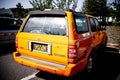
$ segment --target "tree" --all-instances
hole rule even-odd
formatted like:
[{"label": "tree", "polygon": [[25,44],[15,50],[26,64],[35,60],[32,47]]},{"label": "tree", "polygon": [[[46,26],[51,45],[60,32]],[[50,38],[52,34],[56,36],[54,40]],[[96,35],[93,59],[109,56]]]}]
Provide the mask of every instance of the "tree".
[{"label": "tree", "polygon": [[51,9],[52,8],[57,8],[66,10],[71,9],[75,10],[76,9],[78,0],[31,0],[29,1],[30,3],[33,7],[35,9],[43,10],[47,8]]},{"label": "tree", "polygon": [[107,0],[97,0],[98,6],[98,7],[97,11],[100,17],[101,20],[102,18],[102,22],[105,23],[106,23],[106,17],[108,17],[109,13],[107,5]]},{"label": "tree", "polygon": [[67,10],[71,9],[75,11],[75,10],[77,6],[78,0],[53,0],[53,5],[58,8],[61,9]]},{"label": "tree", "polygon": [[52,8],[53,7],[52,4],[52,0],[29,0],[30,3],[33,7],[35,9],[43,10],[47,8],[48,10],[48,8]]},{"label": "tree", "polygon": [[16,4],[16,7],[13,11],[14,15],[14,17],[18,18],[22,18],[25,17],[23,5],[22,7],[21,3],[17,3],[19,4]]},{"label": "tree", "polygon": [[120,19],[120,0],[113,0],[115,1],[111,4],[114,6],[115,10],[116,21],[119,21]]},{"label": "tree", "polygon": [[22,3],[19,3],[16,5],[17,9],[17,13],[19,18],[23,17],[24,13],[24,9],[22,5],[20,4]]},{"label": "tree", "polygon": [[88,14],[96,16],[97,14],[98,16],[97,12],[97,8],[95,7],[98,7],[96,0],[85,0],[83,4],[82,11],[83,9],[83,12]]},{"label": "tree", "polygon": [[74,10],[74,12],[77,7],[78,0],[73,0],[72,10]]},{"label": "tree", "polygon": [[84,13],[85,13],[98,17],[100,17],[100,20],[101,18],[104,23],[106,21],[105,18],[108,14],[107,0],[85,0],[84,4],[83,5],[83,9]]}]

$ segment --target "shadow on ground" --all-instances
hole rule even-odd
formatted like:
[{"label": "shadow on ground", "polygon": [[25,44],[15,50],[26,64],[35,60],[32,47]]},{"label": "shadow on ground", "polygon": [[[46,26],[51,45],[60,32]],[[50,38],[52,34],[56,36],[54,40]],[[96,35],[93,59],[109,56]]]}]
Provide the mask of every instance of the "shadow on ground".
[{"label": "shadow on ground", "polygon": [[101,48],[96,51],[97,53],[95,56],[95,67],[92,73],[88,73],[84,72],[79,73],[76,75],[70,78],[63,77],[56,75],[44,72],[40,72],[35,75],[40,79],[45,80],[116,80],[120,73],[120,57],[119,50],[114,48],[107,47],[105,51]]},{"label": "shadow on ground", "polygon": [[[109,47],[108,46],[105,50],[101,48],[96,51],[95,60],[95,67],[92,73],[88,73],[84,72],[79,73],[76,75],[70,78],[68,78],[52,74],[44,72],[39,71],[41,72],[37,73],[35,78],[37,79],[30,79],[33,80],[120,80],[116,78],[119,76],[120,72],[120,57],[119,50],[114,48]],[[15,50],[15,45],[13,44],[8,44],[10,45],[6,45],[0,46],[0,56],[8,55],[9,54],[15,51],[16,49]]]},{"label": "shadow on ground", "polygon": [[15,44],[13,43],[9,44],[0,45],[0,56],[6,55],[15,51],[16,51]]}]

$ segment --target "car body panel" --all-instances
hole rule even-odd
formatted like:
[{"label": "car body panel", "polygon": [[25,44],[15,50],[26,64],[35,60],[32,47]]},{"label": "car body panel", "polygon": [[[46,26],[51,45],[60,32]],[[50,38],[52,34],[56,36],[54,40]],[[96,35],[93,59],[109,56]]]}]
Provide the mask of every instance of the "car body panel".
[{"label": "car body panel", "polygon": [[[29,54],[31,56],[35,56],[33,57],[37,56],[37,58],[38,58],[42,59],[41,58],[46,60],[46,59],[51,61],[60,62],[66,64],[67,64],[68,58],[67,60],[68,45],[68,37],[62,36],[54,36],[50,35],[36,34],[20,33],[19,34],[17,37],[19,37],[18,40],[18,50],[21,54],[25,55]],[[50,44],[50,49],[51,47],[50,53],[47,53],[39,52],[31,50],[31,48],[29,50],[30,45],[31,46],[31,42],[39,43],[42,42],[48,44]]]}]

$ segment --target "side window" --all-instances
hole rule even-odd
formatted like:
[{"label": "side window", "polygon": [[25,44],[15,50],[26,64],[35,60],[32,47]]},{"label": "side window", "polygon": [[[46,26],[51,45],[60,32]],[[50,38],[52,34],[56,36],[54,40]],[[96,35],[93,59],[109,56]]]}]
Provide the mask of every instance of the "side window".
[{"label": "side window", "polygon": [[90,24],[92,32],[95,32],[96,30],[96,26],[94,22],[94,19],[92,18],[90,18]]},{"label": "side window", "polygon": [[95,21],[96,26],[98,29],[99,31],[101,29],[99,23],[97,19],[94,19]]},{"label": "side window", "polygon": [[80,14],[79,15],[75,14],[74,15],[74,16],[76,28],[77,33],[81,33],[88,32],[88,30],[87,21],[85,16]]},{"label": "side window", "polygon": [[0,18],[0,25],[2,25],[0,28],[0,30],[18,30],[21,24],[17,21],[13,19],[7,18]]},{"label": "side window", "polygon": [[99,23],[97,19],[94,19],[97,27],[98,25],[99,27]]},{"label": "side window", "polygon": [[21,22],[20,24],[17,20],[13,20],[12,25],[11,23],[11,27],[13,27],[13,30],[18,30],[20,28]]}]

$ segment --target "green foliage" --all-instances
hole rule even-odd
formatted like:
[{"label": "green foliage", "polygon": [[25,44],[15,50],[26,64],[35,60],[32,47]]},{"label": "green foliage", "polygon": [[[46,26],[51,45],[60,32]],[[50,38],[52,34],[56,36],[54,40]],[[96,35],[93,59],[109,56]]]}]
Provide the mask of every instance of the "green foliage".
[{"label": "green foliage", "polygon": [[[66,3],[66,0],[55,0],[57,1],[53,1],[53,5],[58,8],[61,9],[62,9],[66,8],[67,6],[65,8]],[[70,3],[69,1],[68,5]]]},{"label": "green foliage", "polygon": [[95,16],[102,16],[103,17],[107,15],[108,14],[107,5],[107,0],[85,0],[83,4],[83,9],[84,13],[85,13]]},{"label": "green foliage", "polygon": [[78,0],[53,0],[53,5],[58,8],[60,9],[69,10],[70,9],[75,10],[77,6]]},{"label": "green foliage", "polygon": [[29,0],[30,4],[32,5],[34,9],[41,10],[48,9],[49,7],[49,9],[53,7],[52,4],[52,0]]},{"label": "green foliage", "polygon": [[22,18],[24,15],[24,9],[22,5],[20,4],[22,3],[19,3],[16,5],[17,9],[16,13],[17,17]]},{"label": "green foliage", "polygon": [[97,14],[96,9],[97,11],[96,5],[97,7],[96,3],[98,3],[94,0],[85,0],[85,1],[83,5],[84,5],[83,9],[84,7],[83,11],[88,14],[92,15],[96,15]]},{"label": "green foliage", "polygon": [[76,11],[75,10],[77,7],[78,0],[73,0],[73,3],[72,10]]},{"label": "green foliage", "polygon": [[11,8],[11,9],[13,13],[15,18],[21,18],[25,17],[27,13],[26,12],[26,11],[21,4],[22,3],[18,3],[17,5],[16,3],[16,8]]},{"label": "green foliage", "polygon": [[[115,0],[111,3],[109,3],[109,14],[110,12],[109,16],[115,17],[117,22],[120,21],[120,0]],[[115,23],[116,25],[116,22]],[[113,22],[113,24],[114,24],[114,23]]]},{"label": "green foliage", "polygon": [[75,10],[77,6],[78,0],[29,0],[30,4],[32,5],[34,9],[44,10],[45,9],[57,8],[66,10],[71,9]]},{"label": "green foliage", "polygon": [[105,17],[108,16],[109,13],[107,5],[107,0],[85,0],[83,4],[83,12],[87,14],[94,15],[92,16],[100,17],[100,20],[102,20],[102,23],[106,24],[106,22]]},{"label": "green foliage", "polygon": [[116,0],[111,4],[114,6],[115,10],[113,11],[115,11],[116,21],[118,21],[119,23],[120,17],[120,0]]},{"label": "green foliage", "polygon": [[112,25],[116,26],[120,26],[120,21],[116,21],[112,22]]}]

